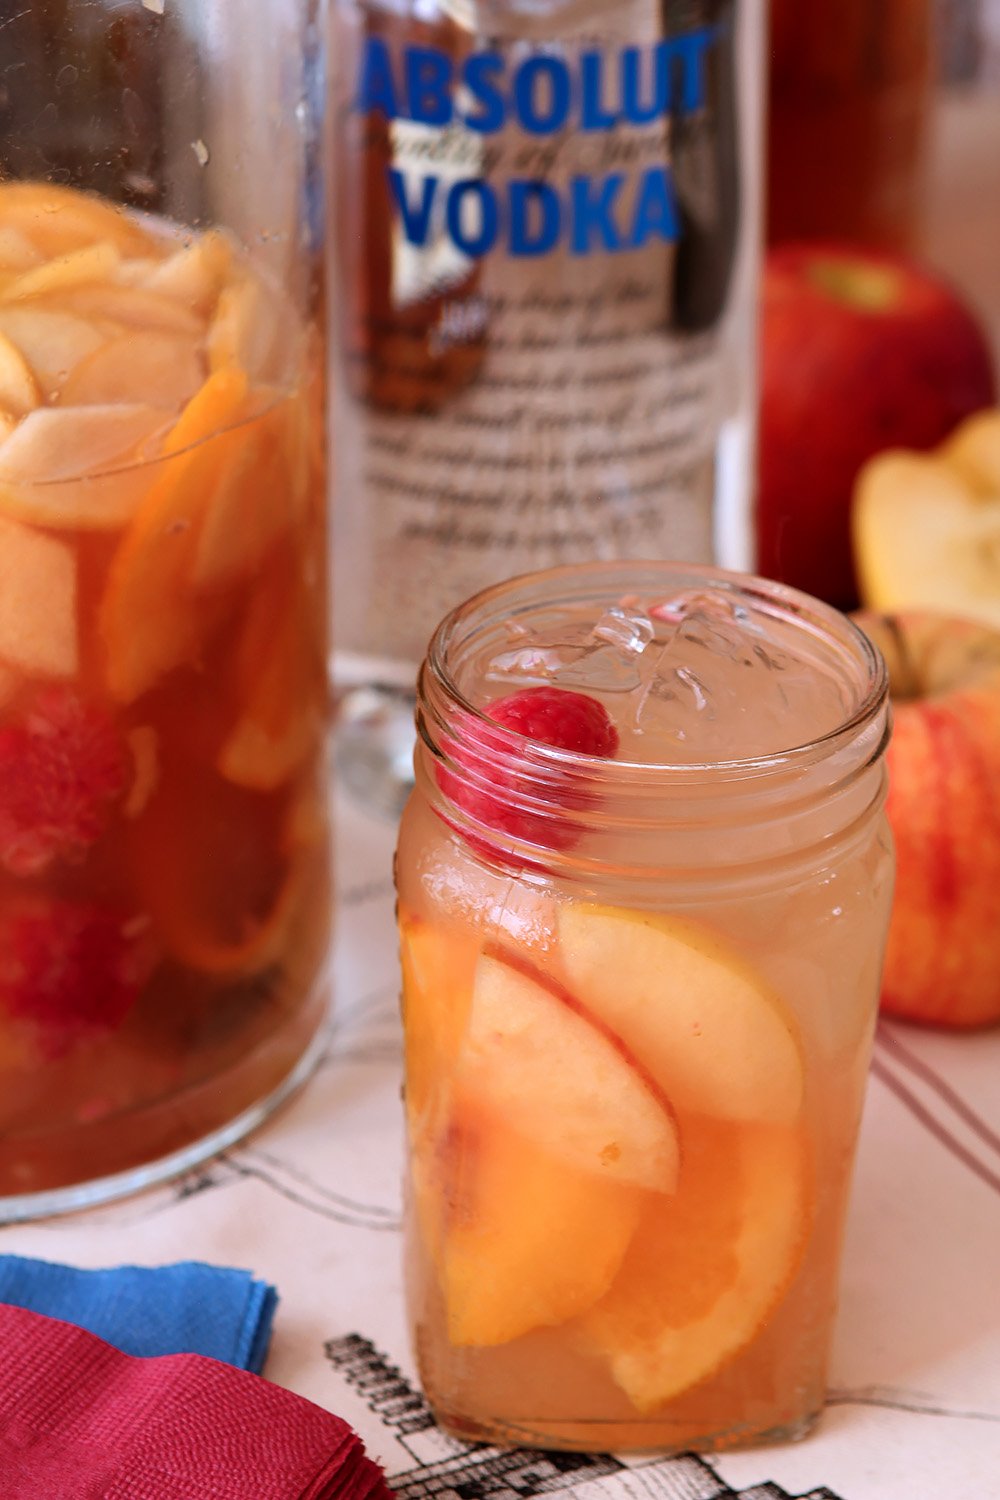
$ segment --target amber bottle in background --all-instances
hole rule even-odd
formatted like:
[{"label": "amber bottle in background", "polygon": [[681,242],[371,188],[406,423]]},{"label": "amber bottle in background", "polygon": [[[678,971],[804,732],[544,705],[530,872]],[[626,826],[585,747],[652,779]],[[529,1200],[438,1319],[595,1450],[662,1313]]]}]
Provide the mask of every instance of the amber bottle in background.
[{"label": "amber bottle in background", "polygon": [[930,92],[932,16],[928,0],[772,0],[769,111],[767,153],[767,235],[769,244],[803,238],[837,237],[897,250],[911,249],[919,221],[922,161]]}]

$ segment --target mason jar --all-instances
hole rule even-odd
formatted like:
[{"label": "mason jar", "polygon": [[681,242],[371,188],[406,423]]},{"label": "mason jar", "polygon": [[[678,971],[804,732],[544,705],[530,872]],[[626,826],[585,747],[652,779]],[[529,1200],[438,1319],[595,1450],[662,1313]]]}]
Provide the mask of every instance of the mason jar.
[{"label": "mason jar", "polygon": [[448,615],[434,635],[420,676],[415,788],[402,819],[397,860],[408,1127],[407,1288],[413,1340],[425,1391],[442,1425],[464,1439],[596,1450],[705,1450],[803,1435],[822,1408],[845,1208],[877,1005],[893,873],[883,754],[890,729],[886,669],[877,651],[848,618],[803,594],[766,581],[702,566],[602,562],[524,576],[481,593]]},{"label": "mason jar", "polygon": [[326,755],[326,529],[319,233],[323,208],[314,110],[322,56],[313,0],[42,0],[6,18],[0,30],[0,794],[0,1220],[106,1199],[181,1169],[246,1132],[308,1070],[325,1001],[330,914]]}]

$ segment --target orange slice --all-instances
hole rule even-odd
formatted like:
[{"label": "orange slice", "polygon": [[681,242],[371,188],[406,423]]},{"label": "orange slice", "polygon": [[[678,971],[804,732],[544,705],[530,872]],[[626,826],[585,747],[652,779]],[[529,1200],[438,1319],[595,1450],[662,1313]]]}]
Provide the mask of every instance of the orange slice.
[{"label": "orange slice", "polygon": [[103,240],[110,240],[122,254],[147,254],[152,238],[122,209],[104,200],[75,189],[37,182],[7,182],[0,185],[0,223],[21,233],[47,257],[61,255]]},{"label": "orange slice", "polygon": [[0,510],[15,518],[61,529],[114,529],[124,524],[152,482],[151,472],[143,468],[142,460],[156,452],[159,438],[169,424],[169,413],[136,403],[98,406],[39,408],[29,414],[0,448]]},{"label": "orange slice", "polygon": [[795,1273],[811,1219],[805,1148],[798,1132],[781,1126],[740,1124],[694,1116],[681,1116],[682,1166],[678,1189],[674,1197],[650,1199],[610,1291],[584,1317],[580,1325],[583,1344],[607,1358],[614,1379],[640,1413],[649,1414],[708,1377],[750,1343],[777,1305]]},{"label": "orange slice", "polygon": [[148,331],[140,335],[129,333],[112,339],[95,350],[76,365],[60,392],[59,400],[61,405],[87,405],[130,402],[139,391],[165,411],[177,411],[197,392],[205,378],[203,360],[194,340],[170,333]]},{"label": "orange slice", "polygon": [[254,589],[233,664],[236,694],[240,707],[239,718],[223,746],[216,764],[223,776],[236,784],[266,792],[280,787],[318,744],[323,730],[326,678],[322,651],[305,598],[305,583],[293,567],[275,568]]},{"label": "orange slice", "polygon": [[76,609],[76,566],[73,551],[62,542],[0,516],[0,661],[30,675],[63,678],[73,676],[77,670],[78,648]]},{"label": "orange slice", "polygon": [[577,1171],[466,1098],[459,1099],[444,1131],[417,1146],[413,1174],[420,1218],[442,1288],[449,1340],[456,1346],[486,1347],[505,1343],[538,1328],[560,1324],[585,1312],[607,1291],[620,1267],[640,1216],[642,1194],[620,1183]]},{"label": "orange slice", "polygon": [[583,1007],[604,1022],[641,1061],[675,1107],[731,1119],[788,1123],[797,1118],[803,1095],[803,1063],[795,1024],[783,1004],[754,970],[707,927],[662,914],[564,902],[559,909],[559,938],[566,983]]},{"label": "orange slice", "polygon": [[17,346],[4,334],[0,332],[0,403],[8,412],[20,416],[34,409],[42,398],[29,366]]},{"label": "orange slice", "polygon": [[28,269],[4,288],[2,295],[4,301],[22,300],[91,283],[104,281],[113,275],[120,258],[117,248],[109,241],[103,241],[56,256],[40,265]]},{"label": "orange slice", "polygon": [[84,319],[65,312],[32,305],[6,305],[0,306],[0,330],[20,351],[46,396],[50,396],[60,388],[70,373],[81,360],[98,348],[105,338],[104,332]]},{"label": "orange slice", "polygon": [[403,981],[402,998],[406,1072],[405,1097],[410,1127],[416,1129],[451,1076],[467,1024],[475,967],[481,950],[477,940],[460,927],[447,927],[401,911],[399,920],[400,954]]},{"label": "orange slice", "polygon": [[166,673],[196,655],[207,621],[192,590],[191,578],[200,527],[225,476],[237,460],[242,435],[234,428],[245,411],[248,384],[242,371],[232,368],[213,374],[191,400],[164,442],[159,474],[133,518],[112,561],[99,614],[99,630],[107,651],[106,678],[113,697],[130,702],[152,687]]}]

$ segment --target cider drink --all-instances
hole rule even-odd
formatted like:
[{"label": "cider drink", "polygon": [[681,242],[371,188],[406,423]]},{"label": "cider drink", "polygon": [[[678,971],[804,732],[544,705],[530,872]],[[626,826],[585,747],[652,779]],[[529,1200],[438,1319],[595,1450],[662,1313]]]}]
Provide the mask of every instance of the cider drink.
[{"label": "cider drink", "polygon": [[707,568],[638,563],[589,565],[528,576],[475,597],[438,628],[421,675],[415,790],[403,818],[397,862],[406,1056],[408,1300],[421,1379],[440,1421],[462,1438],[583,1449],[711,1449],[804,1434],[822,1405],[845,1206],[877,1000],[893,875],[882,756],[888,733],[886,671],[874,648],[843,615],[784,587]]},{"label": "cider drink", "polygon": [[295,1074],[321,1017],[330,904],[324,758],[326,619],[320,351],[314,333],[222,229],[189,231],[74,189],[29,181],[0,183],[0,1215],[31,1212],[105,1195],[77,1183],[138,1184],[146,1167],[233,1137]]}]

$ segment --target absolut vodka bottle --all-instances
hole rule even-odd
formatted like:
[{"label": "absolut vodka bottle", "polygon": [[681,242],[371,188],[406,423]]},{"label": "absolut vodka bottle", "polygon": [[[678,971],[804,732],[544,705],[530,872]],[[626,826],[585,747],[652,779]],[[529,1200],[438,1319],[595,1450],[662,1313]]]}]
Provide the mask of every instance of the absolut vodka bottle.
[{"label": "absolut vodka bottle", "polygon": [[748,567],[753,384],[753,311],[759,219],[764,0],[334,0],[332,55],[334,196],[333,275],[334,626],[340,687],[366,687],[349,698],[340,741],[350,775],[379,796],[404,775],[408,748],[392,738],[392,697],[371,696],[371,686],[408,695],[430,631],[442,614],[474,591],[518,572],[590,558],[661,557]]}]

